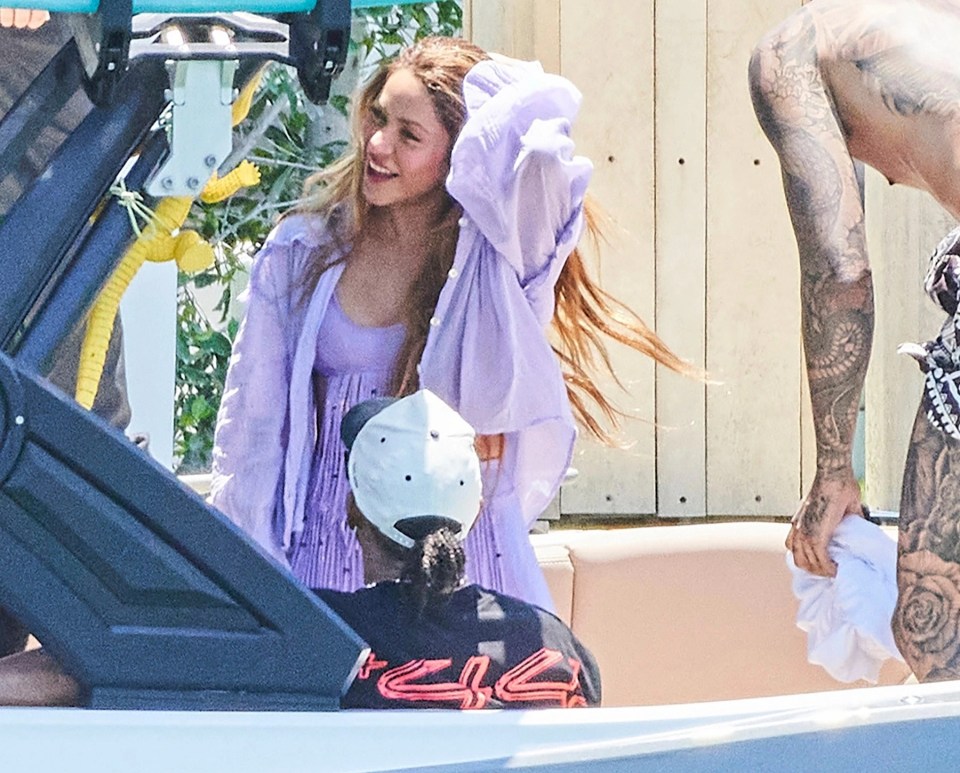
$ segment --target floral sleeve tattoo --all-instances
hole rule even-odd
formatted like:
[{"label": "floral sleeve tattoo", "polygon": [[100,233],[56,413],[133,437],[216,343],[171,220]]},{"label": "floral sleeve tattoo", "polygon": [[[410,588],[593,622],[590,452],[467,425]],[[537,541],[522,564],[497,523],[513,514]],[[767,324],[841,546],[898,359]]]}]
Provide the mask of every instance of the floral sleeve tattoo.
[{"label": "floral sleeve tattoo", "polygon": [[932,425],[921,408],[916,420],[906,463],[901,501],[898,571],[899,599],[893,622],[894,634],[899,648],[918,678],[925,681],[960,678],[960,516],[960,445]]}]

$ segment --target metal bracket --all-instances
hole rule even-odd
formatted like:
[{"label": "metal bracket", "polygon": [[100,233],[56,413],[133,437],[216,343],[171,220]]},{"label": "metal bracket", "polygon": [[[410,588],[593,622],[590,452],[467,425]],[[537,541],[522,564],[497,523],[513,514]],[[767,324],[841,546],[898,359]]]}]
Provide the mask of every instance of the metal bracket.
[{"label": "metal bracket", "polygon": [[239,63],[235,60],[209,61],[176,61],[172,65],[170,155],[147,185],[147,192],[153,196],[196,196],[232,149],[232,126],[231,107],[234,96],[234,76]]}]

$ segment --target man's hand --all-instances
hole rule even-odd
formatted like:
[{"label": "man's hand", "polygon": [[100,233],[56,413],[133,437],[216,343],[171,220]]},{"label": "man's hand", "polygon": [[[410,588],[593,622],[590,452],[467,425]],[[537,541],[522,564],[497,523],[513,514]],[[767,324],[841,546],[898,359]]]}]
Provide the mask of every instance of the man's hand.
[{"label": "man's hand", "polygon": [[5,28],[32,29],[37,29],[49,20],[50,16],[49,12],[44,10],[0,7],[0,27]]},{"label": "man's hand", "polygon": [[828,556],[827,547],[835,530],[846,514],[863,512],[859,486],[850,469],[842,472],[817,473],[810,491],[795,514],[786,542],[787,549],[793,552],[794,562],[798,567],[818,575],[831,577],[836,575],[836,563]]}]

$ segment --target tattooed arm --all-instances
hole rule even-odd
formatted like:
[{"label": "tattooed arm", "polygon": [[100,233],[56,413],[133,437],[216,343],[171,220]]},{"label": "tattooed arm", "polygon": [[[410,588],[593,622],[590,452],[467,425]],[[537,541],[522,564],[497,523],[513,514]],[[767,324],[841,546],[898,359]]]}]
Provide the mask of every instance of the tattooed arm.
[{"label": "tattooed arm", "polygon": [[819,272],[808,268],[815,260],[801,248],[803,334],[817,448],[816,474],[810,490],[795,515],[787,543],[798,566],[820,575],[834,575],[837,567],[827,554],[827,546],[835,528],[846,514],[861,512],[860,489],[852,468],[852,445],[859,403],[869,358],[873,327],[872,279],[868,270],[852,281],[838,277],[833,269],[827,268]]},{"label": "tattooed arm", "polygon": [[833,575],[836,567],[826,552],[829,540],[844,514],[861,511],[859,487],[852,470],[852,447],[856,418],[870,352],[873,329],[873,286],[866,254],[862,199],[856,166],[848,151],[843,133],[818,67],[817,39],[811,15],[803,9],[762,41],[754,52],[750,69],[752,97],[759,122],[779,155],[787,202],[799,249],[801,270],[802,328],[817,444],[817,472],[810,490],[796,513],[787,543],[798,566],[820,575]]}]

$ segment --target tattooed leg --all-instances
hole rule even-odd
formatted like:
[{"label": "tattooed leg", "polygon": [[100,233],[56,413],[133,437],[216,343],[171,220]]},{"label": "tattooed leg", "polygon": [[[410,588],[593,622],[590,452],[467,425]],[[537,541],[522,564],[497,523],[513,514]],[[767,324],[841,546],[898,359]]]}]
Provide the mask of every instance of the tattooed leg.
[{"label": "tattooed leg", "polygon": [[907,458],[902,489],[898,552],[898,578],[899,598],[892,623],[896,643],[907,662],[921,682],[960,678],[960,441],[953,440],[931,425],[922,406],[916,418]]}]

